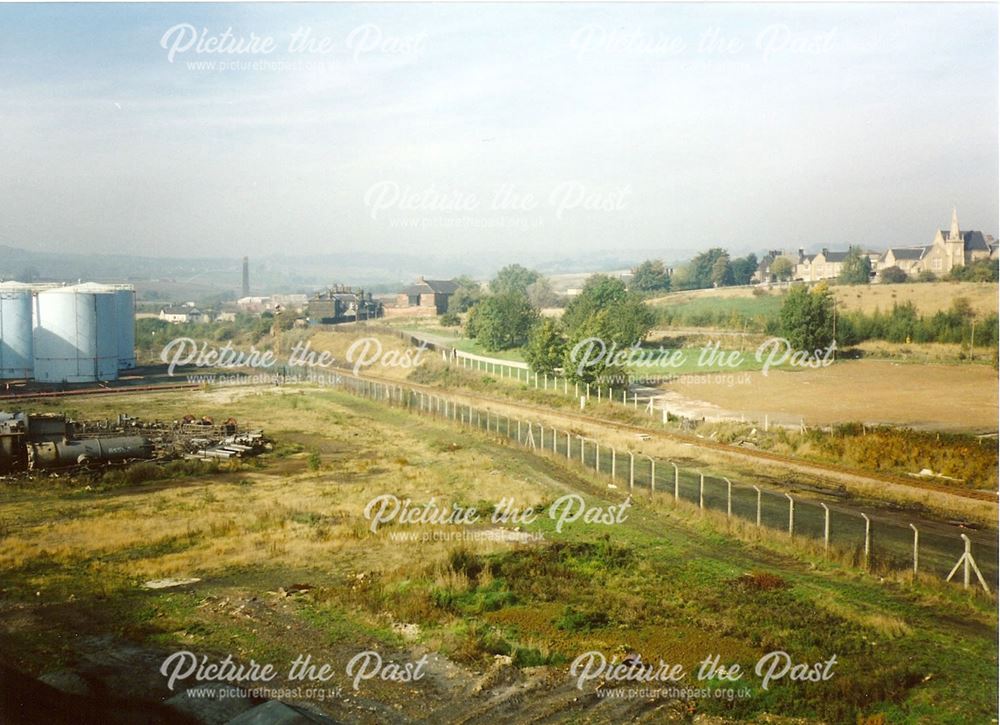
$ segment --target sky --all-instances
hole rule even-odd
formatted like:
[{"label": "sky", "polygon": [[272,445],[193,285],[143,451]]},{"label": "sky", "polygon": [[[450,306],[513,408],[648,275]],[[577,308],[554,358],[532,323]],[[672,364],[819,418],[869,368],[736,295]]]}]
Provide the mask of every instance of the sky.
[{"label": "sky", "polygon": [[715,244],[744,251],[810,246],[929,244],[957,206],[962,227],[998,234],[997,13],[996,4],[914,4],[551,4],[317,5],[311,4],[1,5],[0,22],[0,244],[36,250],[176,256],[349,254],[354,251],[488,258],[499,254],[560,257],[625,249],[655,250],[668,260]]}]

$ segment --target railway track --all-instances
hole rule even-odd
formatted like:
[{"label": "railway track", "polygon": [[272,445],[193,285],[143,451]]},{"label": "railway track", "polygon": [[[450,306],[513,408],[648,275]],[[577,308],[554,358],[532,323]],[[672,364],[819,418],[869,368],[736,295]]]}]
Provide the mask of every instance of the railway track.
[{"label": "railway track", "polygon": [[859,479],[872,483],[888,483],[909,488],[930,491],[981,501],[998,502],[997,492],[968,489],[959,489],[927,482],[911,480],[904,477],[877,473],[840,466],[791,458],[768,452],[726,444],[675,431],[667,431],[620,422],[596,416],[561,410],[464,391],[446,390],[428,385],[404,382],[374,375],[364,374],[357,377],[384,384],[403,385],[438,395],[458,396],[478,401],[483,404],[501,405],[534,413],[648,436],[662,440],[677,442],[747,460],[765,461],[815,475],[839,478]]},{"label": "railway track", "polygon": [[[806,461],[764,451],[726,444],[677,431],[660,430],[654,427],[644,427],[587,414],[535,405],[514,399],[500,398],[470,391],[447,389],[365,373],[356,377],[369,381],[406,387],[441,396],[459,397],[486,405],[501,405],[514,409],[547,416],[683,444],[750,462],[764,462],[822,478],[851,482],[884,483],[973,500],[996,503],[998,499],[997,492],[956,488],[894,475],[861,470],[827,463]],[[30,400],[36,398],[56,398],[66,396],[106,395],[116,393],[181,392],[202,386],[198,383],[184,383],[56,391],[0,396],[0,400]],[[233,387],[272,386],[262,383],[245,383]],[[350,368],[335,367],[338,371],[351,376]]]}]

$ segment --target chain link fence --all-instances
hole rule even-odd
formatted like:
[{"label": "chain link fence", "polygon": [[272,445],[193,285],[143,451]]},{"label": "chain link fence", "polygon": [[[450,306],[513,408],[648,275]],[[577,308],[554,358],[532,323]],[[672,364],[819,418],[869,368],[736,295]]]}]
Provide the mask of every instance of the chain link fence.
[{"label": "chain link fence", "polygon": [[789,535],[793,541],[811,542],[852,565],[878,572],[913,571],[995,591],[998,583],[998,552],[996,539],[984,533],[940,522],[864,510],[846,503],[828,503],[727,479],[704,471],[682,468],[671,461],[649,456],[637,450],[618,449],[602,441],[528,419],[522,419],[406,386],[344,376],[341,385],[352,393],[424,415],[429,415],[500,437],[543,454],[554,456],[605,477],[609,483],[637,495],[655,493]]}]

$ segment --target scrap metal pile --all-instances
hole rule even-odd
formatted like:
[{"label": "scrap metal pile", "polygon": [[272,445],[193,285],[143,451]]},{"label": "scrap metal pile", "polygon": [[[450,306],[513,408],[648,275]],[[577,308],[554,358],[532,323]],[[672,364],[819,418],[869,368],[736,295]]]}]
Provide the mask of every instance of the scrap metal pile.
[{"label": "scrap metal pile", "polygon": [[123,414],[113,420],[91,421],[73,421],[62,415],[0,412],[0,476],[33,471],[104,467],[142,460],[166,461],[180,458],[210,460],[251,457],[270,449],[270,442],[261,431],[241,427],[233,417],[220,424],[207,417],[186,416],[181,420],[169,422],[156,421],[148,422]]}]

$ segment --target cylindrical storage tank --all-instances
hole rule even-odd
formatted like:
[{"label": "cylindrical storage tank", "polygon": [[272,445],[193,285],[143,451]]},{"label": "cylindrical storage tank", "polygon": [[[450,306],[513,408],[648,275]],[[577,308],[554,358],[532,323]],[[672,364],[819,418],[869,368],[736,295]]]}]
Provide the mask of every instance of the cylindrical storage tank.
[{"label": "cylindrical storage tank", "polygon": [[74,287],[61,287],[41,291],[35,296],[34,313],[34,378],[41,382],[91,382],[116,379],[118,371],[118,347],[115,322],[115,298],[112,290],[85,291]]},{"label": "cylindrical storage tank", "polygon": [[82,283],[66,287],[67,289],[96,295],[97,321],[97,363],[99,380],[116,380],[119,368],[118,360],[119,352],[119,329],[117,311],[116,286],[94,283]]},{"label": "cylindrical storage tank", "polygon": [[30,469],[53,468],[99,462],[116,462],[134,459],[146,459],[152,456],[152,444],[147,438],[136,436],[119,437],[60,442],[33,443],[28,445],[28,464]]},{"label": "cylindrical storage tank", "polygon": [[32,294],[30,286],[16,283],[2,283],[0,287],[0,380],[23,379],[32,377],[33,371]]},{"label": "cylindrical storage tank", "polygon": [[135,341],[135,292],[134,287],[125,285],[118,285],[114,288],[118,350],[118,366],[119,370],[131,369],[136,367]]}]

